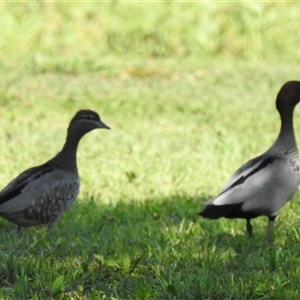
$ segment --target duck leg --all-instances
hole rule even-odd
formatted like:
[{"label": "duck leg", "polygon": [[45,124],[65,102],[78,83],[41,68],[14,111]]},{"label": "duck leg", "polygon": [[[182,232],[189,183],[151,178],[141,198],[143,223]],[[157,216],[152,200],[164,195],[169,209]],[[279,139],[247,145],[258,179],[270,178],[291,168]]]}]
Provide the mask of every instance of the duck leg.
[{"label": "duck leg", "polygon": [[251,219],[246,219],[247,223],[246,226],[249,237],[250,238],[252,238],[253,234],[253,227],[251,223]]},{"label": "duck leg", "polygon": [[268,240],[271,242],[275,241],[274,240],[274,224],[276,217],[277,216],[269,216],[268,219],[269,217],[268,226]]},{"label": "duck leg", "polygon": [[22,227],[21,226],[17,226],[17,233],[20,237],[22,234]]}]

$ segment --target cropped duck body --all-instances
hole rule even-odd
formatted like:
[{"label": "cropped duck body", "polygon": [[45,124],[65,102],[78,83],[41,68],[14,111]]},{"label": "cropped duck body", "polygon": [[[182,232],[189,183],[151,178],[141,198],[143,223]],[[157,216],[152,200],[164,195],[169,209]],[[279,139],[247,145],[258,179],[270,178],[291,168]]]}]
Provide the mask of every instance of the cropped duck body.
[{"label": "cropped duck body", "polygon": [[252,236],[252,226],[250,222],[251,219],[262,215],[269,217],[269,232],[272,237],[273,233],[273,223],[280,209],[296,192],[300,182],[298,151],[295,138],[293,126],[293,114],[294,108],[300,100],[300,81],[291,81],[282,86],[277,97],[276,106],[281,118],[281,128],[278,137],[270,149],[260,156],[251,160],[237,170],[225,185],[218,196],[206,202],[204,210],[200,212],[200,215],[206,218],[217,219],[221,217],[232,218],[245,218],[247,221],[247,229],[249,236]]},{"label": "cropped duck body", "polygon": [[62,213],[67,209],[76,198],[79,192],[79,179],[76,160],[77,149],[79,142],[83,135],[92,130],[99,128],[109,129],[109,127],[102,122],[98,114],[90,110],[81,110],[75,114],[69,125],[66,141],[62,149],[56,156],[40,166],[34,167],[24,171],[7,185],[0,193],[0,216],[18,225],[18,228],[32,226],[40,224],[46,224],[50,227],[53,226]]}]

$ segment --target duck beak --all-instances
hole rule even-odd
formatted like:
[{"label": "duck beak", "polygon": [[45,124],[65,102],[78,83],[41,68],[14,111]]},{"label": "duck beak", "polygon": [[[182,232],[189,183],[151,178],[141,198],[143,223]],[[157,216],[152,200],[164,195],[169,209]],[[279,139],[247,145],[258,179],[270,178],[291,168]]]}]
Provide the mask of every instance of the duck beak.
[{"label": "duck beak", "polygon": [[99,121],[98,124],[98,128],[106,129],[110,130],[111,128],[101,121]]}]

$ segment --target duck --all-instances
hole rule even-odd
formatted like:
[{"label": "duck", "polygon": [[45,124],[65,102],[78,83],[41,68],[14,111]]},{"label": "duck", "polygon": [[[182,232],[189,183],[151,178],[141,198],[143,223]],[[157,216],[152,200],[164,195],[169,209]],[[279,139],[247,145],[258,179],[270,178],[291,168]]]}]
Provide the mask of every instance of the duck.
[{"label": "duck", "polygon": [[40,165],[28,169],[24,171],[4,187],[0,192],[0,216],[9,221],[17,225],[19,234],[23,227],[28,227],[45,224],[51,229],[63,213],[67,210],[77,197],[79,192],[80,183],[77,165],[76,155],[79,142],[84,135],[89,132],[96,129],[109,129],[111,128],[101,121],[100,116],[94,111],[87,109],[82,109],[77,112],[71,120],[68,127],[66,140],[61,151],[48,161]]},{"label": "duck", "polygon": [[295,80],[286,82],[279,91],[276,100],[276,107],[281,119],[281,125],[278,137],[269,149],[264,153],[246,163],[237,170],[226,183],[216,197],[209,200],[204,203],[205,207],[198,215],[210,219],[217,219],[224,217],[229,219],[240,218],[246,220],[246,229],[249,237],[253,237],[253,227],[251,223],[251,219],[261,216],[268,216],[268,235],[270,240],[274,240],[274,223],[281,207],[290,200],[297,190],[300,182],[300,176],[298,150],[294,131],[293,120],[293,114],[295,106],[300,102],[300,81]]}]

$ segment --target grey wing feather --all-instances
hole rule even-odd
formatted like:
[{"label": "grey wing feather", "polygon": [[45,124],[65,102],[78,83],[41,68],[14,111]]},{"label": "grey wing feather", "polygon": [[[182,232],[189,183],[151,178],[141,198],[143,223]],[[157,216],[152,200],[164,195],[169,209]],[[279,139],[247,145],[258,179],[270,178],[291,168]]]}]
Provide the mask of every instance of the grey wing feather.
[{"label": "grey wing feather", "polygon": [[276,157],[265,157],[261,156],[250,161],[240,168],[230,179],[223,188],[220,194],[215,198],[210,200],[205,204],[222,205],[228,205],[242,203],[250,199],[258,196],[258,194],[266,193],[266,189],[277,189],[272,184],[281,180],[281,178],[287,178],[292,170],[288,165],[286,160]]},{"label": "grey wing feather", "polygon": [[54,171],[43,174],[43,176],[29,181],[19,194],[7,201],[0,205],[0,213],[14,213],[22,211],[32,206],[35,201],[40,201],[47,193],[47,195],[51,194],[51,190],[54,193],[58,185],[64,185],[64,181],[68,181],[66,172],[62,170],[54,170]]},{"label": "grey wing feather", "polygon": [[43,165],[31,168],[26,170],[19,175],[14,179],[5,187],[4,187],[0,193],[0,205],[8,201],[9,201],[18,195],[21,194],[23,189],[32,181],[37,179],[41,177],[41,176],[53,171],[54,170],[51,166],[47,164],[43,164]]},{"label": "grey wing feather", "polygon": [[231,177],[222,188],[221,193],[228,189],[229,188],[236,182],[242,178],[244,177],[245,178],[246,177],[254,170],[259,166],[262,164],[263,157],[261,156],[259,156],[249,161],[239,168]]},{"label": "grey wing feather", "polygon": [[214,201],[227,190],[228,190],[237,182],[243,178],[247,176],[261,164],[261,156],[259,156],[249,161],[238,169],[230,178],[226,183],[221,190],[220,194],[216,197],[208,200],[203,204],[207,205],[211,205],[214,204]]}]

